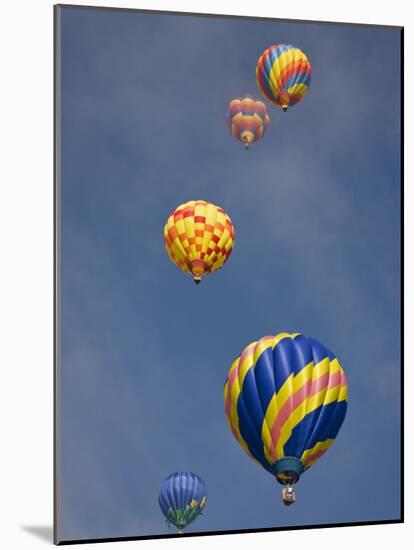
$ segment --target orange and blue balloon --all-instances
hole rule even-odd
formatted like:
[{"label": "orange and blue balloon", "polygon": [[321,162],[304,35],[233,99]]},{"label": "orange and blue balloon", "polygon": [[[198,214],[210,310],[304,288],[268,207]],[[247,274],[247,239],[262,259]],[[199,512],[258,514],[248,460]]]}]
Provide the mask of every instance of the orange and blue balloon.
[{"label": "orange and blue balloon", "polygon": [[159,497],[159,503],[161,510],[165,517],[168,525],[172,524],[177,528],[179,533],[183,533],[185,528],[191,523],[196,520],[203,510],[206,502],[207,492],[205,484],[201,477],[191,472],[185,471],[181,471],[172,474],[165,479],[161,486]]},{"label": "orange and blue balloon", "polygon": [[266,98],[272,103],[279,106],[285,111],[290,107],[300,102],[308,91],[311,83],[312,67],[305,53],[298,48],[291,45],[280,44],[271,46],[262,54],[257,63],[256,72],[256,78],[258,86],[262,94]]},{"label": "orange and blue balloon", "polygon": [[254,99],[251,95],[246,95],[240,98],[235,98],[230,101],[226,115],[226,121],[232,137],[244,143],[246,150],[253,143],[261,139],[270,123],[270,118],[267,112],[266,106],[262,101]]},{"label": "orange and blue balloon", "polygon": [[336,356],[320,342],[298,333],[280,333],[273,336],[267,336],[248,345],[231,365],[224,389],[225,410],[229,426],[235,438],[249,456],[271,474],[283,485],[294,495],[291,486],[298,481],[302,473],[318,461],[333,443],[343,422],[347,407],[347,384],[344,372]]}]

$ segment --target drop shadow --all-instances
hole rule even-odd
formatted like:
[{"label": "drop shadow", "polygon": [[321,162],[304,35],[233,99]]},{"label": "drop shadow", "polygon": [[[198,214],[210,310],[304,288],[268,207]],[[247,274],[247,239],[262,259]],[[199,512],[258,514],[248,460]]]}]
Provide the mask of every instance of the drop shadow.
[{"label": "drop shadow", "polygon": [[21,529],[27,532],[40,539],[53,544],[53,526],[29,526],[23,525],[25,526],[21,526]]}]

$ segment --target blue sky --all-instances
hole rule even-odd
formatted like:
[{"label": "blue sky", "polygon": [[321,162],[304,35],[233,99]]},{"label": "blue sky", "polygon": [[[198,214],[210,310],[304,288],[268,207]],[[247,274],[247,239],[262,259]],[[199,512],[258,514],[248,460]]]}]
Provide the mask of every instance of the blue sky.
[{"label": "blue sky", "polygon": [[[187,531],[202,531],[393,519],[400,517],[400,304],[400,141],[399,100],[400,96],[399,31],[395,29],[178,16],[64,8],[62,12],[62,155],[61,464],[61,539],[116,537],[169,533],[156,502],[161,481],[175,470],[194,470],[205,480],[209,495],[204,514]],[[280,502],[280,486],[242,451],[230,432],[224,415],[223,387],[231,361],[253,340],[282,331],[297,331],[320,340],[336,353],[348,377],[350,406],[341,432],[328,453],[302,477],[297,487],[298,503],[286,509]],[[291,43],[306,51],[314,68],[311,89],[302,102],[285,113],[268,104],[271,124],[264,139],[248,151],[230,137],[224,118],[229,99],[247,92],[260,97],[255,81],[255,64],[262,51],[273,43]],[[228,211],[236,230],[235,250],[225,267],[198,286],[172,264],[163,248],[163,227],[170,211],[183,201],[205,198]]]}]

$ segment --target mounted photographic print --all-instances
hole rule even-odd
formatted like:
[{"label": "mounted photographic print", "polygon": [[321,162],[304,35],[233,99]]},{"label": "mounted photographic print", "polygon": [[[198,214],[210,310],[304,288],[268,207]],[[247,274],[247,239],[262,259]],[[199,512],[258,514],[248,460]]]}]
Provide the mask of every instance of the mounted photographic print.
[{"label": "mounted photographic print", "polygon": [[62,5],[55,7],[55,544],[61,544],[403,522],[402,413],[402,28]]}]

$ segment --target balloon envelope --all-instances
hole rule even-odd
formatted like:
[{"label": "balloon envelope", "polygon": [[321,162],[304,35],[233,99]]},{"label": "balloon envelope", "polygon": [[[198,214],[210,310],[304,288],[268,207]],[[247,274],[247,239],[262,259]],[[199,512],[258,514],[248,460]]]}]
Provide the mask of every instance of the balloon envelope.
[{"label": "balloon envelope", "polygon": [[242,142],[247,149],[250,144],[255,142],[262,138],[270,122],[270,118],[267,112],[267,108],[263,102],[255,99],[251,95],[246,95],[240,98],[234,98],[230,103],[226,115],[226,121],[232,137]]},{"label": "balloon envelope", "polygon": [[222,267],[229,257],[233,248],[235,232],[230,218],[222,208],[209,202],[201,200],[192,200],[177,207],[170,215],[164,228],[164,238],[166,250],[171,260],[181,269],[187,273],[192,274],[195,281],[199,282],[204,275],[213,272]]},{"label": "balloon envelope", "polygon": [[296,104],[303,99],[304,95],[308,92],[311,82],[312,67],[306,55],[298,48],[291,45],[280,44],[271,46],[262,54],[257,63],[256,70],[256,78],[258,86],[262,94],[272,103],[280,106],[284,110]]},{"label": "balloon envelope", "polygon": [[172,474],[166,478],[162,484],[159,496],[159,503],[161,510],[169,524],[175,525],[179,530],[183,530],[186,526],[195,520],[201,513],[205,505],[207,494],[205,483],[199,476],[191,472],[180,471]]},{"label": "balloon envelope", "polygon": [[336,356],[318,341],[298,333],[280,333],[275,336],[268,336],[248,345],[232,364],[224,388],[225,411],[230,428],[235,438],[250,457],[273,475],[282,484],[291,484],[297,482],[301,474],[317,461],[332,444],[343,422],[347,407],[347,385],[344,372]]}]

